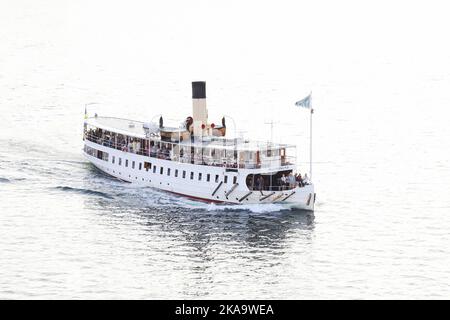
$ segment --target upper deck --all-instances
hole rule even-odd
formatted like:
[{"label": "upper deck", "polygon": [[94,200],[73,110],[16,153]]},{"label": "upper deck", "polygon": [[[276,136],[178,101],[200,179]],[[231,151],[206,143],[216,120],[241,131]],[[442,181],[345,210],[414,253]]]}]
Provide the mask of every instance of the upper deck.
[{"label": "upper deck", "polygon": [[[171,141],[161,139],[160,128],[154,123],[147,123],[134,120],[110,117],[100,117],[98,116],[85,119],[85,125],[95,128],[99,128],[109,132],[119,134],[124,136],[142,139],[148,139],[155,141],[173,142],[183,146],[196,147],[225,150],[250,151],[255,151],[287,149],[295,148],[295,145],[275,143],[268,141],[263,141],[251,140],[243,138],[234,138],[232,139],[224,137],[210,136],[197,137],[193,139],[182,140],[178,139],[174,139]],[[162,127],[162,130],[169,130],[172,132],[179,132],[180,136],[184,132],[184,128],[166,127]]]},{"label": "upper deck", "polygon": [[[210,136],[198,137],[191,136],[183,127],[177,128],[159,127],[153,123],[146,123],[133,120],[107,117],[96,117],[86,119],[84,125],[84,139],[112,148],[124,151],[162,159],[200,165],[219,166],[240,169],[269,169],[269,171],[282,170],[295,167],[295,146],[291,145],[249,140],[241,138],[230,139],[225,137]],[[176,133],[170,136],[161,136],[165,132]],[[182,139],[182,135],[186,136]]]}]

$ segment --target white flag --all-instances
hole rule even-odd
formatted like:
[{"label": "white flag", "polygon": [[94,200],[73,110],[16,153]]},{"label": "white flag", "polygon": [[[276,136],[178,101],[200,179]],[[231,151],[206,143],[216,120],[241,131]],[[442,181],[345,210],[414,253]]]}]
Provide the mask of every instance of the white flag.
[{"label": "white flag", "polygon": [[297,106],[306,108],[311,109],[312,107],[312,103],[311,94],[301,100],[296,102],[295,105]]}]

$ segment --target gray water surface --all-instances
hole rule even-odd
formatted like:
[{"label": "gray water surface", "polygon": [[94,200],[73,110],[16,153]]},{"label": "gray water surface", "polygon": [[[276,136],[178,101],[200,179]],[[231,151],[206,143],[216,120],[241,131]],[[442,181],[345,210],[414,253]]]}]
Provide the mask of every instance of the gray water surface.
[{"label": "gray water surface", "polygon": [[[411,16],[398,23],[400,8],[392,7],[373,16],[371,9],[302,5],[261,2],[256,16],[251,5],[209,6],[204,2],[177,3],[181,10],[172,10],[170,3],[147,7],[144,2],[117,2],[14,1],[0,6],[0,298],[229,298],[292,299],[449,298],[450,286],[450,89],[450,48],[444,39],[449,28],[444,11],[432,4],[427,10],[411,4]],[[318,198],[314,214],[277,205],[225,206],[201,203],[115,180],[93,168],[82,156],[82,126],[85,103],[89,112],[147,121],[162,112],[168,121],[191,115],[190,81],[207,80],[209,117],[219,123],[223,114],[234,117],[238,132],[263,141],[271,136],[269,121],[274,120],[274,140],[298,144],[298,158],[301,172],[309,171],[308,113],[293,104],[313,90],[314,120],[314,177]],[[297,19],[299,11],[305,10],[312,24],[301,24]],[[383,14],[383,26],[372,27]],[[417,24],[428,16],[427,24]],[[230,135],[235,130],[229,121]],[[308,51],[300,44],[308,42]]]}]

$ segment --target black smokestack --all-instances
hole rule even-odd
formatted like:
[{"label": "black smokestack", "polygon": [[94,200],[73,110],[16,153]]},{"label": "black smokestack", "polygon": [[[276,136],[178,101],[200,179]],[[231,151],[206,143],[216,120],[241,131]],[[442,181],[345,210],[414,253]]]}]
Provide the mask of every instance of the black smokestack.
[{"label": "black smokestack", "polygon": [[192,98],[195,99],[205,99],[206,97],[206,82],[204,81],[199,81],[195,82],[192,82]]}]

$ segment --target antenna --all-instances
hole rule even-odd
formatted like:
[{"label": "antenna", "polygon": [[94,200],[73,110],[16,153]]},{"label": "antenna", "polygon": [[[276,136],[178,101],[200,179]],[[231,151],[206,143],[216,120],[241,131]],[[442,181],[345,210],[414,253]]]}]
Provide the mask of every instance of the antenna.
[{"label": "antenna", "polygon": [[278,121],[276,122],[273,121],[273,119],[271,119],[270,122],[265,122],[265,124],[269,124],[270,126],[270,142],[274,143],[273,142],[273,129],[274,123],[279,123]]}]

